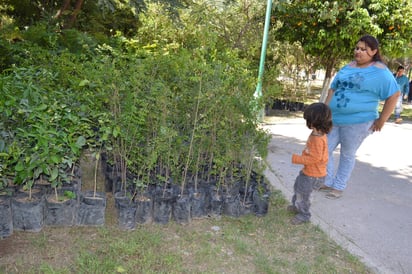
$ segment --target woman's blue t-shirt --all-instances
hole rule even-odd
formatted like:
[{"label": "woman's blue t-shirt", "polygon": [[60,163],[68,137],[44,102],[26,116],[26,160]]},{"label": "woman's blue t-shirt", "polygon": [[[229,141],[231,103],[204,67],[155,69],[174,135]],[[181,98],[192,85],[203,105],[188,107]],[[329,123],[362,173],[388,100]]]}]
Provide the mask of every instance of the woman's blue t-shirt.
[{"label": "woman's blue t-shirt", "polygon": [[334,124],[352,124],[363,123],[377,119],[379,117],[378,110],[379,101],[386,99],[398,91],[399,87],[394,77],[387,67],[382,62],[378,62],[365,68],[359,68],[355,67],[350,64],[342,68],[337,74],[331,84],[331,89],[335,90],[329,105],[332,111],[332,119]]}]

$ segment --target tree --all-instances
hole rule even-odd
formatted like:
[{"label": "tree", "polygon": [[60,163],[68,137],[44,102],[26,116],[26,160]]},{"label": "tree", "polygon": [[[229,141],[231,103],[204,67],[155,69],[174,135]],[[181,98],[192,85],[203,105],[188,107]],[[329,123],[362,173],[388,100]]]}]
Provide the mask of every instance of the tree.
[{"label": "tree", "polygon": [[349,59],[352,53],[351,49],[360,36],[367,33],[376,36],[381,42],[381,46],[386,55],[402,55],[412,39],[412,3],[407,0],[400,1],[392,0],[336,1],[302,0],[295,1],[279,1],[273,11],[274,23],[273,34],[277,39],[291,43],[300,42],[305,52],[311,55],[319,57],[319,61],[326,70],[321,99],[323,100],[330,82],[333,70],[343,61]]},{"label": "tree", "polygon": [[[76,0],[73,10],[73,12],[70,12],[69,20],[67,20],[65,24],[62,26],[65,28],[71,28],[75,22],[77,18],[77,15],[80,13],[84,0]],[[66,11],[71,7],[71,0],[64,0],[63,4],[54,17],[55,18],[57,19],[61,17],[64,13]]]}]

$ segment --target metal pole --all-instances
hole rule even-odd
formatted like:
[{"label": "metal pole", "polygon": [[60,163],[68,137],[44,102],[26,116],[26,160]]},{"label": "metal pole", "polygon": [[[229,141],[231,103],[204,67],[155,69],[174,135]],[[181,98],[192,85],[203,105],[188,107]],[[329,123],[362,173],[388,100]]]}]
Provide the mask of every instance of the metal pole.
[{"label": "metal pole", "polygon": [[[263,37],[261,52],[259,69],[257,86],[254,95],[255,100],[257,100],[262,97],[262,82],[264,70],[265,56],[266,56],[267,42],[269,27],[270,23],[270,19],[272,7],[272,0],[267,0],[267,4],[265,21]],[[263,120],[264,112],[263,108],[262,110],[261,108],[258,119],[261,121]]]}]

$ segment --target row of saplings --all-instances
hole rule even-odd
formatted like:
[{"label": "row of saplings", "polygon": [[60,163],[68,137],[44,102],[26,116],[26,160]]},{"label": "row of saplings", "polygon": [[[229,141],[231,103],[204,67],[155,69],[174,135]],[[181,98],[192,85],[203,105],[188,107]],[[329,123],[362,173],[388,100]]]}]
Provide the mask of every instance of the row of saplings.
[{"label": "row of saplings", "polygon": [[[249,180],[238,180],[229,187],[220,185],[217,178],[207,180],[201,179],[197,182],[187,182],[183,190],[180,185],[169,183],[151,183],[140,188],[131,174],[127,174],[126,184],[122,183],[121,176],[112,165],[105,164],[103,168],[106,177],[105,190],[114,194],[119,228],[133,230],[137,225],[153,223],[165,224],[172,220],[180,224],[188,223],[195,219],[225,215],[235,217],[239,217],[246,214],[254,214],[258,216],[263,216],[267,214],[270,192],[264,177],[252,172]],[[0,238],[9,236],[15,231],[24,231],[39,232],[45,226],[100,226],[105,224],[105,213],[107,201],[106,193],[95,191],[81,191],[81,169],[76,167],[76,171],[72,173],[72,180],[58,189],[54,189],[50,185],[38,182],[31,188],[29,193],[21,188],[9,188],[7,193],[0,194]]]}]

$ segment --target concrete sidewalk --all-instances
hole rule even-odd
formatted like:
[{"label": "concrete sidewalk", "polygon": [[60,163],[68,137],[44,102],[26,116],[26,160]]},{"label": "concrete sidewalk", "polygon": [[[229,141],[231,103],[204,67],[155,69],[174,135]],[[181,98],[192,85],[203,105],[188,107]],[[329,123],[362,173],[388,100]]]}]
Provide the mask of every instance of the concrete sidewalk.
[{"label": "concrete sidewalk", "polygon": [[[358,152],[356,166],[342,198],[335,200],[326,199],[323,192],[314,192],[311,209],[312,215],[312,223],[316,224],[340,245],[356,256],[376,273],[412,273],[412,144],[412,123],[405,123],[398,125],[388,121],[381,132],[374,133],[365,140]],[[294,181],[302,166],[291,164],[291,153],[300,153],[310,132],[306,126],[303,118],[293,118],[266,124],[262,126],[271,133],[272,139],[269,148],[269,154],[267,159],[269,167],[266,171],[266,176],[276,189],[280,189],[288,200],[292,198]],[[335,161],[338,161],[338,151],[335,156]]]}]

